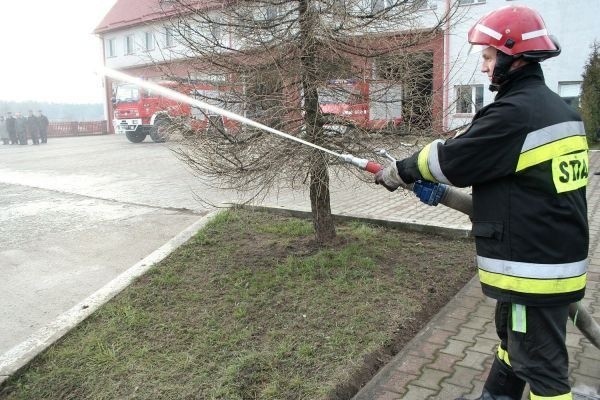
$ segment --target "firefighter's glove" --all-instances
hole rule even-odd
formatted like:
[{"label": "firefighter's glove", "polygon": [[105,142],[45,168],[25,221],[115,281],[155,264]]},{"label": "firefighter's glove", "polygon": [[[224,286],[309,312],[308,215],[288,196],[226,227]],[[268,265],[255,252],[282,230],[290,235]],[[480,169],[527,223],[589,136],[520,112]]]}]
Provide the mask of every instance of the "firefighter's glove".
[{"label": "firefighter's glove", "polygon": [[413,191],[422,202],[429,205],[433,206],[437,206],[446,193],[448,186],[444,184],[430,182],[426,181],[419,180],[414,183],[413,187]]},{"label": "firefighter's glove", "polygon": [[387,166],[378,172],[375,176],[375,183],[383,186],[391,192],[395,191],[399,187],[407,188],[407,184],[402,180],[398,172],[396,162],[390,162]]}]

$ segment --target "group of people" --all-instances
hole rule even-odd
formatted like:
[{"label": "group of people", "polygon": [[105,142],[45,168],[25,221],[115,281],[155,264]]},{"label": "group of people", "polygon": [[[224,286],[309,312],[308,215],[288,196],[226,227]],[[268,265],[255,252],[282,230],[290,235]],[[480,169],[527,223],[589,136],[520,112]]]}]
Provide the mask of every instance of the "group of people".
[{"label": "group of people", "polygon": [[12,144],[27,145],[30,137],[33,145],[37,145],[47,143],[47,137],[49,122],[48,118],[39,109],[35,114],[31,109],[26,117],[18,111],[13,117],[12,112],[7,112],[5,117],[0,115],[0,138],[4,145]]}]

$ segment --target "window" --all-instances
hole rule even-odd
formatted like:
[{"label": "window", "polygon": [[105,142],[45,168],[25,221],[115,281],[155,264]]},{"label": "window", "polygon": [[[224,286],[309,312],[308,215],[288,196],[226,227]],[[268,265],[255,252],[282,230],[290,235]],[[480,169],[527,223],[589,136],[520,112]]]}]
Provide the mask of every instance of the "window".
[{"label": "window", "polygon": [[155,46],[154,36],[152,32],[145,32],[144,37],[144,47],[146,51],[149,51],[154,50]]},{"label": "window", "polygon": [[432,1],[430,5],[428,0],[409,0],[408,2],[405,0],[401,1],[397,0],[370,0],[371,10],[372,13],[377,13],[389,8],[397,6],[403,7],[404,6],[410,7],[415,10],[421,10],[430,8],[434,9],[438,7]]},{"label": "window", "polygon": [[413,6],[417,9],[421,10],[428,9],[435,9],[437,8],[437,4],[435,2],[426,0],[413,0]]},{"label": "window", "polygon": [[173,27],[165,27],[165,45],[166,47],[170,47],[174,46],[175,40],[174,35],[174,31]]},{"label": "window", "polygon": [[115,57],[116,55],[116,41],[113,37],[112,39],[108,39],[106,43],[106,47],[107,57]]},{"label": "window", "polygon": [[478,4],[484,3],[487,1],[483,0],[459,0],[459,5],[463,5]]},{"label": "window", "polygon": [[483,85],[475,85],[471,86],[467,85],[462,86],[457,86],[456,89],[456,113],[461,114],[473,114],[479,110],[483,105]]},{"label": "window", "polygon": [[345,10],[347,6],[346,4],[346,0],[334,0],[333,3],[333,7],[337,9],[344,10]]},{"label": "window", "polygon": [[279,17],[283,14],[283,10],[281,5],[268,5],[266,9],[266,18],[267,20],[271,20],[275,19]]},{"label": "window", "polygon": [[124,42],[125,48],[125,55],[129,55],[134,53],[134,36],[132,35],[127,35],[125,38],[125,44]]},{"label": "window", "polygon": [[395,0],[371,0],[371,12],[373,13],[377,13],[382,11],[386,8],[390,7],[392,5],[391,3]]},{"label": "window", "polygon": [[223,37],[221,21],[218,19],[214,19],[210,25],[211,35],[211,40],[213,40],[219,43],[221,42]]},{"label": "window", "polygon": [[574,108],[579,108],[579,98],[581,90],[581,82],[559,82],[558,87],[558,93],[561,98],[568,104]]}]

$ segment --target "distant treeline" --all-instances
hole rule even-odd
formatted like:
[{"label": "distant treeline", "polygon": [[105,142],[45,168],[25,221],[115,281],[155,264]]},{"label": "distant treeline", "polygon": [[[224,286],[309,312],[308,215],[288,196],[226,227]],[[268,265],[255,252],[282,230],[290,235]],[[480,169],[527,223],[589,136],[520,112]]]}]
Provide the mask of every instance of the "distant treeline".
[{"label": "distant treeline", "polygon": [[0,100],[0,114],[5,115],[9,110],[14,114],[19,111],[26,116],[29,110],[35,111],[40,110],[48,117],[50,121],[92,121],[105,120],[104,109],[103,104],[80,104],[56,103],[29,101],[20,102]]}]

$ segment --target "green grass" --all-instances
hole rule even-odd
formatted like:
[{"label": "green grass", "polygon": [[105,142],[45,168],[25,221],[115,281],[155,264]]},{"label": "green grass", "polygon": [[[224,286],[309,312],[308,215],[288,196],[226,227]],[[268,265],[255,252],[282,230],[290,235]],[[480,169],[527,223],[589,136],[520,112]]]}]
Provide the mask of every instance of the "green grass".
[{"label": "green grass", "polygon": [[310,221],[242,211],[229,211],[219,215],[201,232],[42,354],[21,374],[6,381],[0,390],[0,399],[317,399],[340,398],[335,392],[341,387],[359,387],[358,377],[372,366],[364,364],[368,355],[385,353],[392,345],[405,343],[476,271],[472,265],[473,247],[471,242],[352,223],[338,225],[338,243],[328,248],[320,248],[314,244]]}]

